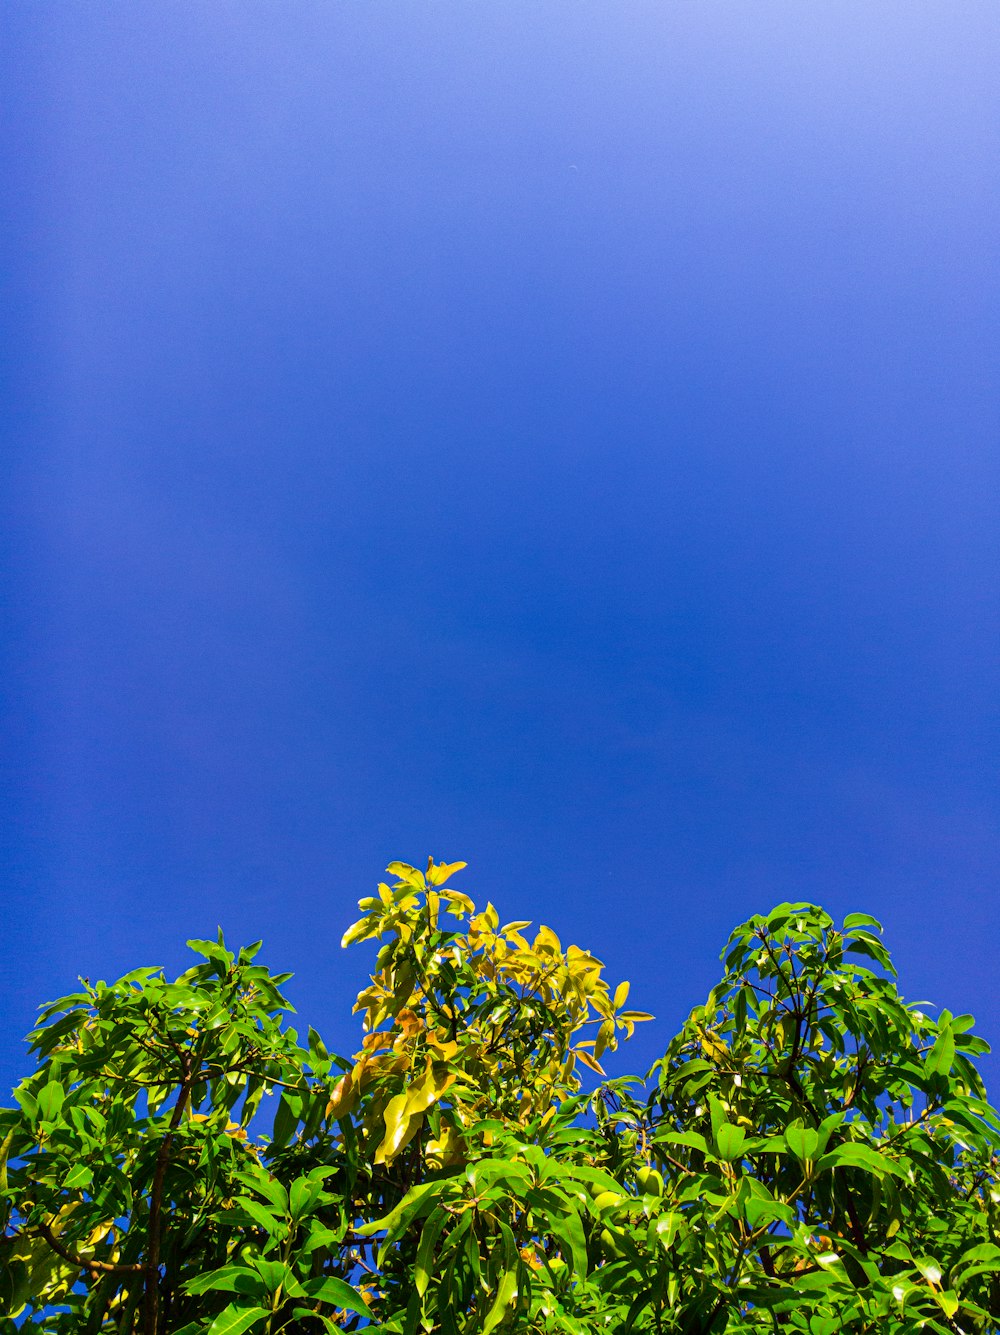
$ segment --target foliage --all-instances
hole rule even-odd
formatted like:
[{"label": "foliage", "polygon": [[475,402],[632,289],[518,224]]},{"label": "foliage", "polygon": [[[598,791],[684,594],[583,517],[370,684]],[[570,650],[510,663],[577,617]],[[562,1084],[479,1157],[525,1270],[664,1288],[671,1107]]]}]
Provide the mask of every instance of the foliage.
[{"label": "foliage", "polygon": [[605,1078],[600,1059],[650,1015],[627,1009],[628,984],[610,988],[597,958],[521,921],[507,924],[446,884],[464,864],[430,864],[426,873],[397,862],[343,940],[378,942],[374,973],[357,1000],[365,1034],[353,1062],[331,1057],[312,1028],[303,1042],[288,1024],[283,982],[255,962],[257,946],[234,954],[219,942],[191,942],[201,961],[172,984],[153,968],[90,986],[44,1009],[31,1041],[38,1069],[15,1090],[16,1108],[0,1112],[4,1236],[0,1246],[0,1330],[158,1335],[270,1335],[352,1330],[398,1335],[508,1332],[853,1332],[1000,1331],[1000,1126],[971,1059],[987,1050],[968,1016],[929,1015],[901,999],[877,922],[854,914],[839,928],[816,906],[787,904],[738,928],[727,947],[724,976],[644,1081]]}]

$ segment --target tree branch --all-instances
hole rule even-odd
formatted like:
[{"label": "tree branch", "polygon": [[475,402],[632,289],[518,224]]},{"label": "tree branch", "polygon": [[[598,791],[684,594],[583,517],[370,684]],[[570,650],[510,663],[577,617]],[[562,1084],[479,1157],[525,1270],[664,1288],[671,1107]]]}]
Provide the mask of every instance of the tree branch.
[{"label": "tree branch", "polygon": [[141,1264],[118,1264],[86,1259],[76,1254],[60,1242],[46,1223],[39,1223],[37,1227],[37,1231],[50,1248],[65,1261],[82,1269],[101,1274],[121,1274],[142,1272],[145,1267]]},{"label": "tree branch", "polygon": [[163,1139],[156,1159],[150,1197],[148,1248],[145,1268],[144,1323],[144,1335],[157,1335],[159,1296],[159,1260],[162,1229],[162,1201],[163,1187],[175,1130],[180,1124],[187,1106],[194,1078],[191,1071],[190,1058],[184,1057],[185,1072],[167,1132]]}]

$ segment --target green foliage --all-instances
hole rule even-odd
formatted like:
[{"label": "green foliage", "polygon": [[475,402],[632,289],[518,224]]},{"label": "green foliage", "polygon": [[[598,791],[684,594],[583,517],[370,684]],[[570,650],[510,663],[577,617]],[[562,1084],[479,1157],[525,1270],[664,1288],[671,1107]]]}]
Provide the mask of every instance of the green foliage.
[{"label": "green foliage", "polygon": [[685,1215],[686,1235],[676,1249],[674,1312],[718,1305],[729,1310],[728,1330],[787,1329],[815,1331],[994,1331],[999,1310],[998,1122],[970,1058],[988,1049],[970,1032],[973,1018],[942,1012],[936,1022],[901,1000],[878,922],[852,914],[840,929],[814,905],[786,904],[736,930],[728,946],[725,977],[654,1067],[658,1085],[650,1105],[654,1150],[670,1167],[672,1204]]},{"label": "green foliage", "polygon": [[[839,928],[816,906],[787,904],[738,928],[726,948],[724,977],[646,1078],[606,1079],[600,1060],[649,1015],[626,1009],[628,984],[610,988],[595,957],[521,921],[507,924],[446,884],[464,864],[430,864],[426,873],[397,862],[343,940],[378,942],[374,973],[357,1000],[364,1034],[353,1061],[331,1057],[313,1029],[300,1041],[276,977],[255,962],[256,946],[233,954],[220,942],[190,942],[201,961],[172,984],[152,968],[81,990],[44,1009],[31,1039],[38,1069],[15,1090],[16,1108],[0,1111],[0,1178],[5,1226],[0,1258],[0,1328],[89,1335],[272,1335],[361,1329],[373,1335],[489,1335],[490,1331],[703,1333],[994,1332],[1000,1330],[1000,1128],[972,1060],[987,1049],[968,1016],[928,1015],[901,999],[878,923],[854,914]],[[601,1078],[595,1090],[581,1091],[581,1069]]]}]

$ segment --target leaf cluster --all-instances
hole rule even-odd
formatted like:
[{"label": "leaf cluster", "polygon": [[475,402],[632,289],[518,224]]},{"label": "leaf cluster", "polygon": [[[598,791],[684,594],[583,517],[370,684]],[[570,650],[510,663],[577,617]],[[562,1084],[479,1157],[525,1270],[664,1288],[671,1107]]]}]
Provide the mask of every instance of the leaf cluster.
[{"label": "leaf cluster", "polygon": [[629,984],[609,985],[599,959],[543,927],[501,920],[448,883],[464,865],[430,863],[425,871],[396,862],[343,940],[376,944],[374,970],[358,998],[361,1046],[350,1061],[331,1055],[314,1029],[300,1040],[281,990],[287,979],[256,963],[258,945],[233,953],[223,942],[190,942],[200,961],[174,982],[152,968],[91,986],[46,1007],[30,1039],[37,1067],[15,1091],[16,1107],[1,1111],[0,1329],[99,1335],[268,1335],[357,1330],[377,1335],[488,1335],[495,1332],[857,1333],[980,1335],[1000,1330],[1000,1125],[974,1064],[986,1048],[969,1018],[910,1004],[900,995],[878,922],[858,914],[837,925],[817,906],[787,903],[738,927],[724,951],[724,975],[645,1078],[607,1079],[601,1060],[650,1015],[627,1008]]}]

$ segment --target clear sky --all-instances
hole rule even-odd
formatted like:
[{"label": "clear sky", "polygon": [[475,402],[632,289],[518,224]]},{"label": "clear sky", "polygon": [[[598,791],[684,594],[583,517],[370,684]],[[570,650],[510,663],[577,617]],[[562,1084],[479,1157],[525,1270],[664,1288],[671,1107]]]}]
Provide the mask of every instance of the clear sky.
[{"label": "clear sky", "polygon": [[341,932],[390,859],[468,859],[463,889],[594,949],[660,1020],[636,1038],[630,1064],[643,1070],[718,976],[718,953],[732,925],[790,896],[881,916],[908,995],[973,1012],[998,1044],[1000,513],[1000,8],[991,0],[766,0],[292,0],[75,4],[5,0],[3,11],[3,509],[5,746],[2,1053],[4,1085],[24,1067],[17,1043],[42,999],[147,962],[181,967],[184,938],[223,927],[234,941],[266,938],[266,962],[297,971],[292,997],[334,1045],[350,1051],[356,1033],[346,1014],[367,960],[339,950]]}]

